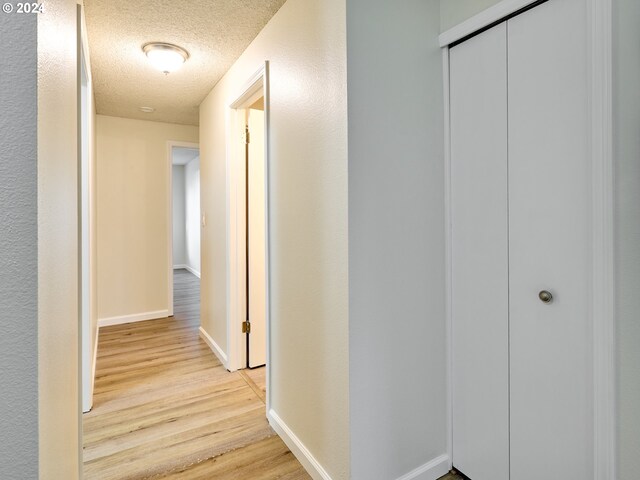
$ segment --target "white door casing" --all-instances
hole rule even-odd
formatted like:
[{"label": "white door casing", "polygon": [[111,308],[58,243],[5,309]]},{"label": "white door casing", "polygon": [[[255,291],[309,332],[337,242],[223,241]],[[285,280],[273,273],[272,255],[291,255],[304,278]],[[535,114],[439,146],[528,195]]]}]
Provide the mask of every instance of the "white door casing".
[{"label": "white door casing", "polygon": [[199,149],[200,147],[198,143],[178,141],[171,140],[166,142],[166,153],[165,168],[167,168],[167,192],[169,192],[167,203],[166,217],[167,229],[166,233],[167,237],[167,255],[166,259],[167,283],[167,314],[170,318],[174,313],[174,292],[173,275],[174,271],[173,250],[173,158],[174,148],[180,148]]},{"label": "white door casing", "polygon": [[79,113],[78,118],[79,198],[79,262],[80,266],[79,277],[79,301],[81,350],[80,367],[81,371],[82,411],[89,412],[93,405],[93,394],[95,378],[95,369],[97,350],[97,325],[94,325],[92,314],[95,308],[95,266],[92,261],[95,245],[93,234],[95,227],[93,212],[95,201],[93,161],[91,147],[95,141],[93,137],[93,91],[88,40],[83,7],[78,5],[78,101]]},{"label": "white door casing", "polygon": [[228,102],[227,119],[227,136],[229,148],[227,154],[227,179],[226,183],[227,197],[227,255],[229,260],[227,264],[227,360],[224,365],[230,371],[246,368],[246,336],[242,333],[241,326],[246,317],[245,274],[246,265],[245,238],[245,154],[245,145],[242,138],[246,124],[246,112],[259,98],[264,97],[264,204],[265,296],[265,306],[266,380],[267,390],[266,401],[268,413],[270,406],[270,363],[269,250],[269,102],[269,62],[265,61]]}]

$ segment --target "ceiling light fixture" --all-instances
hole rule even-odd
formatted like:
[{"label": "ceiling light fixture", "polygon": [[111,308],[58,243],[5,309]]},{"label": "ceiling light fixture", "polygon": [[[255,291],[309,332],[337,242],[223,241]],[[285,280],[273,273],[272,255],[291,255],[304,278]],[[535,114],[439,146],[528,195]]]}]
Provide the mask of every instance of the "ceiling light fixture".
[{"label": "ceiling light fixture", "polygon": [[166,75],[180,68],[185,61],[189,58],[189,53],[184,49],[176,45],[165,43],[153,42],[143,45],[142,49],[153,65],[157,69],[164,73]]},{"label": "ceiling light fixture", "polygon": [[155,108],[147,106],[141,106],[139,110],[145,113],[153,113],[155,110]]}]

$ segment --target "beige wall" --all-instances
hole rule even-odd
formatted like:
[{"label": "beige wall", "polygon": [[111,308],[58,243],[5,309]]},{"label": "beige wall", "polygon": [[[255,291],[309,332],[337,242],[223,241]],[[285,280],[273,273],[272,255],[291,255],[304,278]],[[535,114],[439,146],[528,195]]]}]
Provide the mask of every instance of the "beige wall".
[{"label": "beige wall", "polygon": [[226,350],[226,215],[225,211],[226,145],[225,137],[227,104],[239,96],[245,83],[266,59],[270,61],[271,83],[270,182],[270,223],[272,378],[271,389],[272,407],[334,480],[349,479],[347,197],[346,0],[288,0],[201,105],[201,193],[203,213],[207,215],[207,227],[203,229],[202,254],[202,325],[222,348]]},{"label": "beige wall", "polygon": [[38,367],[39,389],[39,477],[44,480],[77,479],[80,475],[80,425],[78,301],[78,213],[77,190],[78,185],[77,100],[77,63],[76,0],[60,0],[44,15],[38,15],[38,334],[39,363]]},{"label": "beige wall", "polygon": [[441,33],[482,11],[500,2],[502,0],[440,0],[440,21]]},{"label": "beige wall", "polygon": [[109,318],[168,311],[168,276],[167,263],[168,241],[167,209],[170,196],[168,176],[167,141],[198,142],[198,127],[170,124],[97,115],[97,253],[98,315],[100,320]]}]

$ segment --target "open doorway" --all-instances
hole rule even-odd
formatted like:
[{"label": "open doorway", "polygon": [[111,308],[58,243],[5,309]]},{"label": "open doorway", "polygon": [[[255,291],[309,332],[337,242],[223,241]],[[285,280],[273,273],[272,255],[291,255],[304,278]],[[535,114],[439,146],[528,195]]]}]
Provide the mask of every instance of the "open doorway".
[{"label": "open doorway", "polygon": [[172,189],[173,209],[172,214],[173,224],[172,228],[173,244],[173,270],[184,269],[200,279],[200,167],[199,150],[195,148],[179,147],[172,147]]},{"label": "open doorway", "polygon": [[245,254],[246,300],[246,316],[243,330],[246,343],[246,368],[263,367],[266,363],[266,226],[265,191],[264,112],[264,97],[260,91],[260,97],[244,111],[245,117],[245,201],[246,205],[245,220],[246,227],[245,234],[246,250]]},{"label": "open doorway", "polygon": [[169,175],[171,187],[169,221],[170,229],[168,233],[169,243],[168,259],[169,279],[169,317],[174,314],[176,298],[175,289],[188,284],[198,284],[198,292],[201,267],[200,246],[201,230],[200,195],[200,156],[198,144],[179,142],[169,142],[168,148],[169,156]]},{"label": "open doorway", "polygon": [[230,136],[231,150],[229,159],[230,183],[230,269],[229,273],[231,297],[231,304],[228,329],[229,335],[229,370],[245,369],[243,376],[252,381],[265,395],[268,403],[268,349],[269,328],[268,285],[269,281],[268,252],[268,97],[265,65],[248,83],[242,94],[230,104]]}]

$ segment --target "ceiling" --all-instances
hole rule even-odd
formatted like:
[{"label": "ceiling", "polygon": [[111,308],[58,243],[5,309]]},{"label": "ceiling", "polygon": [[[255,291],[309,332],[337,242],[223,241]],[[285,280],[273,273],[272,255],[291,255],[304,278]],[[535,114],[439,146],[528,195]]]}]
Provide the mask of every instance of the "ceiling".
[{"label": "ceiling", "polygon": [[[199,125],[198,107],[209,92],[283,4],[286,0],[84,0],[92,72],[97,114],[191,125]],[[142,45],[149,42],[162,42],[175,44],[186,49],[191,56],[180,70],[165,75],[153,68],[142,51]],[[154,107],[153,114],[139,111],[142,106]]]},{"label": "ceiling", "polygon": [[178,166],[183,166],[187,164],[192,160],[199,157],[199,151],[198,149],[183,147],[173,147],[172,154],[172,164]]}]

